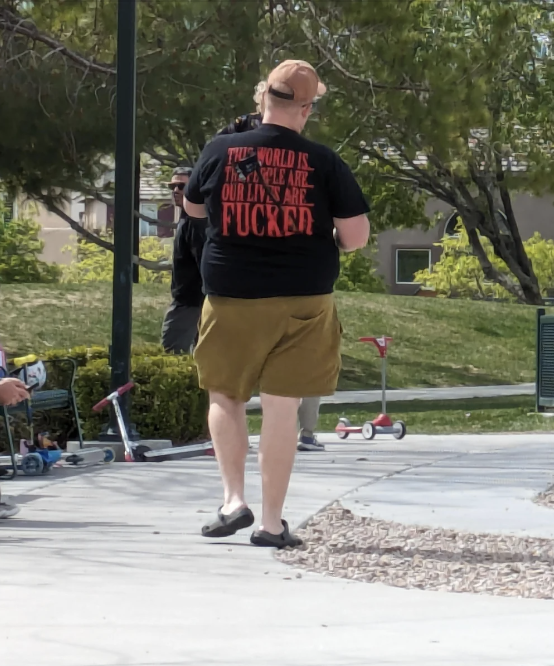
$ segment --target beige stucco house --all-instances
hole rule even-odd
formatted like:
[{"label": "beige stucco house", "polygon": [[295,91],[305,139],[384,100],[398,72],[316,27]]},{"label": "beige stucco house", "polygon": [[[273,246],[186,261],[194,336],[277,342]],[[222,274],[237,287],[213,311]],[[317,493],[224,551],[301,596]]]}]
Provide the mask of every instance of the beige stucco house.
[{"label": "beige stucco house", "polygon": [[[420,228],[386,231],[378,235],[375,256],[378,271],[384,278],[390,292],[394,294],[412,295],[419,292],[419,285],[414,283],[413,276],[416,271],[426,268],[440,259],[441,249],[433,245],[455,226],[453,211],[444,203],[432,200],[427,207],[427,213],[431,219],[438,215],[439,221],[431,230],[425,230]],[[67,263],[72,259],[71,254],[62,251],[65,246],[76,244],[77,236],[64,220],[49,212],[39,204],[22,200],[7,203],[10,214],[15,215],[20,211],[31,214],[41,225],[41,236],[45,244],[43,257],[48,262]],[[537,197],[523,193],[513,196],[513,206],[521,233],[524,241],[538,231],[543,238],[554,240],[554,197]],[[155,167],[145,168],[141,177],[140,208],[145,215],[167,221],[173,221],[175,212],[171,202],[170,191],[162,184]],[[93,199],[75,195],[64,210],[91,231],[100,232],[113,228],[113,207]],[[142,221],[140,226],[141,236],[156,236],[170,239],[174,232],[164,227],[157,227]],[[113,172],[107,173],[101,186],[106,186],[113,181]]]},{"label": "beige stucco house", "polygon": [[[443,202],[431,201],[427,207],[427,213],[432,219],[439,212],[439,223],[430,230],[417,229],[388,230],[378,235],[376,257],[378,264],[377,271],[383,276],[391,294],[413,295],[419,291],[419,285],[414,283],[413,276],[415,272],[429,267],[440,259],[441,248],[434,245],[447,233],[454,232],[455,217],[451,208]],[[539,232],[543,238],[554,240],[554,197],[537,197],[523,193],[513,196],[512,201],[515,214],[523,240],[530,238],[535,232]]]},{"label": "beige stucco house", "polygon": [[[69,264],[74,256],[65,249],[76,245],[78,236],[65,220],[51,212],[40,203],[20,196],[14,200],[0,193],[4,200],[6,220],[21,216],[30,216],[41,226],[40,237],[44,244],[42,258],[49,263]],[[145,167],[141,176],[140,197],[140,211],[149,217],[166,221],[175,221],[175,209],[171,202],[171,191],[160,182],[159,173],[155,167]],[[93,198],[75,193],[69,196],[70,202],[60,205],[66,214],[86,228],[97,233],[101,233],[113,229],[114,211],[113,205],[108,205]],[[140,227],[141,236],[157,236],[161,238],[171,238],[174,232],[169,228],[149,224],[141,220]],[[98,185],[99,190],[107,189],[114,178],[113,171],[107,173]]]}]

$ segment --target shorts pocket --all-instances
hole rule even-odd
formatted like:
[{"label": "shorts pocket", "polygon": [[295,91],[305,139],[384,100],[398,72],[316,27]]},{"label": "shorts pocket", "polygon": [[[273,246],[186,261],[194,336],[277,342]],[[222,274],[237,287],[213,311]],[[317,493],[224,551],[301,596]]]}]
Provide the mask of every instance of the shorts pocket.
[{"label": "shorts pocket", "polygon": [[289,317],[286,332],[287,339],[295,345],[299,347],[311,347],[321,336],[322,330],[325,326],[328,313],[322,312],[314,317],[307,319],[303,319],[296,317]]}]

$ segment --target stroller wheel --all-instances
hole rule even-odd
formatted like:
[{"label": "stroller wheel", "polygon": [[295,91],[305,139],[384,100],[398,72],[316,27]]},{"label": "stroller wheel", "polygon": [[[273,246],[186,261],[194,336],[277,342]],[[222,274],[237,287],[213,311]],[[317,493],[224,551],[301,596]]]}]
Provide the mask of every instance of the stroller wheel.
[{"label": "stroller wheel", "polygon": [[26,455],[23,459],[21,463],[21,469],[24,475],[32,476],[36,476],[41,475],[44,471],[44,461],[40,454],[36,453],[31,453]]}]

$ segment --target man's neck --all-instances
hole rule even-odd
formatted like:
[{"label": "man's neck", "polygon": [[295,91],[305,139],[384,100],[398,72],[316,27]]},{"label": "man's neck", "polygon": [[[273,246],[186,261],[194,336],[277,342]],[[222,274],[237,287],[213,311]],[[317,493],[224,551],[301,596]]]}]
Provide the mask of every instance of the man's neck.
[{"label": "man's neck", "polygon": [[266,111],[262,120],[263,124],[271,124],[281,126],[289,129],[293,131],[298,132],[298,130],[294,121],[288,114],[284,114],[273,111]]}]

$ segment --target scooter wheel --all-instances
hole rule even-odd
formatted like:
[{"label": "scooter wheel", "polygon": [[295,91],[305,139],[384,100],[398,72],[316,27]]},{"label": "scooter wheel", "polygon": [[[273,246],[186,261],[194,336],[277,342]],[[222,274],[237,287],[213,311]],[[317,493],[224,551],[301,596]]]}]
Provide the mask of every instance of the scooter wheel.
[{"label": "scooter wheel", "polygon": [[393,434],[394,438],[398,440],[403,439],[405,436],[407,431],[405,423],[402,421],[398,421],[393,424],[393,426],[395,430]]},{"label": "scooter wheel", "polygon": [[151,448],[146,445],[140,444],[134,448],[133,451],[134,458],[136,462],[146,462],[147,460],[144,454],[151,451]]},{"label": "scooter wheel", "polygon": [[110,447],[105,447],[103,448],[104,456],[104,463],[108,464],[114,462],[116,455],[114,449]]},{"label": "scooter wheel", "polygon": [[31,453],[26,455],[23,459],[21,463],[21,469],[24,475],[31,476],[37,476],[42,474],[44,470],[44,461],[41,455],[37,453]]},{"label": "scooter wheel", "polygon": [[[347,439],[350,433],[348,431],[338,430],[340,431],[336,431],[336,433],[340,439]],[[346,418],[340,418],[339,421],[339,425],[341,425],[345,427],[351,427],[351,422]]]},{"label": "scooter wheel", "polygon": [[368,421],[363,424],[362,429],[362,436],[367,440],[371,440],[375,437],[376,433],[376,428],[372,421]]}]

